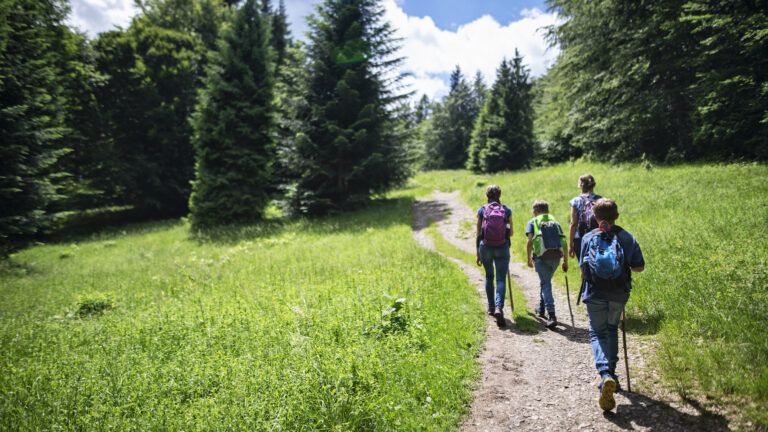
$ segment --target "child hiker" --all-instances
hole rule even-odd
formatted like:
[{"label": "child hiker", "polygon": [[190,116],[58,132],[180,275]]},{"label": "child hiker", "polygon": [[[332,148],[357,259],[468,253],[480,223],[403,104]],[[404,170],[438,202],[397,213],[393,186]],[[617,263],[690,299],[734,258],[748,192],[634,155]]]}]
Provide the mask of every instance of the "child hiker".
[{"label": "child hiker", "polygon": [[539,317],[545,318],[544,312],[545,308],[548,314],[546,326],[551,329],[556,328],[557,322],[551,280],[557,267],[563,257],[562,268],[565,273],[568,269],[566,238],[559,223],[549,213],[549,207],[547,201],[534,201],[532,208],[534,217],[526,224],[527,246],[527,260],[529,268],[534,266],[540,280],[540,301],[538,312]]},{"label": "child hiker", "polygon": [[[508,272],[510,256],[510,241],[512,234],[512,210],[500,203],[501,189],[495,185],[489,185],[486,191],[487,203],[478,209],[477,232],[476,242],[477,252],[477,265],[482,264],[485,270],[485,286],[488,304],[488,314],[494,316],[499,326],[504,325],[503,309],[505,296],[505,278]],[[495,269],[495,297],[494,294],[494,265]]]},{"label": "child hiker", "polygon": [[594,218],[593,209],[594,203],[602,197],[593,193],[597,182],[591,174],[584,174],[579,179],[579,187],[582,194],[570,200],[571,211],[569,237],[569,255],[578,259],[581,248],[581,240],[586,233],[598,227]]},{"label": "child hiker", "polygon": [[586,233],[582,239],[579,264],[582,272],[582,288],[581,299],[586,305],[589,321],[589,333],[595,366],[600,377],[598,387],[600,394],[598,402],[601,409],[608,412],[615,407],[614,392],[618,387],[618,379],[616,373],[616,366],[618,359],[618,325],[631,291],[631,272],[643,272],[645,264],[639,244],[630,233],[614,224],[619,215],[617,205],[613,200],[602,198],[595,202],[594,214],[599,228]]}]

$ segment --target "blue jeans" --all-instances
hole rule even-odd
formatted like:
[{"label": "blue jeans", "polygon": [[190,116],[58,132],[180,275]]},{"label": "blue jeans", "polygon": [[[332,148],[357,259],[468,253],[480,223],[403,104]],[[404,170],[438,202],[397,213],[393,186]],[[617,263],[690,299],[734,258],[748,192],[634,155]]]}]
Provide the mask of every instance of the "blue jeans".
[{"label": "blue jeans", "polygon": [[[485,286],[488,304],[489,309],[495,307],[503,309],[505,296],[506,281],[505,279],[509,268],[510,254],[509,246],[489,247],[481,243],[479,251],[481,261],[485,270]],[[496,287],[494,299],[494,265],[496,270],[495,275]]]},{"label": "blue jeans", "polygon": [[616,302],[593,298],[585,302],[589,319],[589,333],[595,366],[598,373],[602,376],[609,374],[615,377],[615,371],[618,358],[618,328],[625,303]]},{"label": "blue jeans", "polygon": [[540,279],[540,308],[545,306],[547,311],[551,316],[555,315],[555,309],[554,298],[552,292],[552,287],[551,280],[559,264],[560,260],[545,260],[535,256],[534,261],[534,267]]}]

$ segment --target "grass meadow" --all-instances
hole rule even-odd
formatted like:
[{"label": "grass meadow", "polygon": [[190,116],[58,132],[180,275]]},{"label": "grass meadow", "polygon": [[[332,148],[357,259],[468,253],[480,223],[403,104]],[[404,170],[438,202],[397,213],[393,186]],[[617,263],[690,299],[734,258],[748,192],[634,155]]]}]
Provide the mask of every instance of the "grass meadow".
[{"label": "grass meadow", "polygon": [[482,341],[485,320],[481,303],[465,275],[451,262],[418,247],[410,235],[412,191],[405,191],[366,210],[320,220],[274,221],[221,231],[206,239],[192,238],[185,222],[146,223],[62,243],[37,246],[17,254],[0,271],[0,351],[0,429],[5,430],[378,430],[448,430],[456,428],[466,410],[479,372],[475,360]]},{"label": "grass meadow", "polygon": [[[525,260],[524,224],[532,217],[531,206],[534,199],[547,199],[553,215],[567,228],[570,211],[569,200],[578,194],[578,176],[588,172],[597,177],[596,193],[615,199],[619,207],[620,217],[617,223],[635,235],[641,245],[646,261],[646,271],[633,279],[633,291],[628,306],[628,330],[641,333],[658,334],[661,345],[655,361],[669,384],[683,394],[698,392],[746,406],[747,415],[761,424],[768,424],[768,343],[765,330],[768,323],[768,205],[768,166],[756,164],[734,165],[698,165],[644,168],[638,165],[614,165],[578,162],[522,172],[493,175],[473,175],[464,171],[439,171],[419,174],[414,181],[419,187],[446,191],[459,190],[463,199],[475,209],[485,202],[484,187],[493,183],[502,186],[502,202],[512,208],[515,234],[513,241],[514,259]],[[578,272],[570,271],[570,287],[578,286]],[[563,286],[562,272],[557,276]]]}]

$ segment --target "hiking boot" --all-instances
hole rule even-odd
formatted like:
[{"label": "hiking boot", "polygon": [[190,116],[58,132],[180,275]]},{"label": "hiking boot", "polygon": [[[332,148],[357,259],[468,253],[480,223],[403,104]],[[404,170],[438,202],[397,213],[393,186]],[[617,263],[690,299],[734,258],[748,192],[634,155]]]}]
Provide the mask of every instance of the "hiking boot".
[{"label": "hiking boot", "polygon": [[496,307],[494,311],[493,315],[496,319],[498,325],[503,325],[505,321],[504,322],[504,317],[502,309],[500,307]]},{"label": "hiking boot", "polygon": [[543,304],[541,305],[540,305],[538,309],[537,314],[540,318],[546,318],[545,312],[545,308]]},{"label": "hiking boot", "polygon": [[489,306],[487,312],[489,316],[494,316],[495,310],[496,309],[492,306]]},{"label": "hiking boot", "polygon": [[[615,382],[616,384],[615,392],[622,392],[623,390],[620,384],[620,381],[617,375],[613,374],[611,374],[611,376]],[[602,379],[597,385],[598,390],[601,390],[602,386]]]},{"label": "hiking boot", "polygon": [[604,411],[610,411],[614,409],[616,405],[614,397],[614,393],[616,389],[616,381],[610,376],[604,376],[599,386],[600,392],[600,396],[598,401],[600,408]]},{"label": "hiking boot", "polygon": [[546,322],[546,327],[550,329],[554,329],[557,325],[557,320],[555,315],[554,314],[550,314],[549,317]]}]

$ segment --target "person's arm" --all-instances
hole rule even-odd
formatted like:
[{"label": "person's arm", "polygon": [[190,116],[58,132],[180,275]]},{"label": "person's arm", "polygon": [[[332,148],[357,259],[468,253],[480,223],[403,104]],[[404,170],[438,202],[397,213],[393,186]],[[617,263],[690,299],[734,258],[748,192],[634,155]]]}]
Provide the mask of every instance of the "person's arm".
[{"label": "person's arm", "polygon": [[527,236],[527,242],[526,246],[527,256],[527,263],[529,267],[533,267],[533,260],[532,256],[533,244],[533,237],[534,237],[533,233],[528,233]]},{"label": "person's arm", "polygon": [[636,272],[638,273],[644,271],[645,263],[643,255],[638,242],[634,239],[632,246],[632,256],[630,262],[630,268],[632,272]]},{"label": "person's arm", "polygon": [[478,216],[477,220],[476,239],[476,263],[479,267],[481,264],[479,248],[481,238],[482,224],[482,218]]},{"label": "person's arm", "polygon": [[578,223],[578,215],[576,207],[571,207],[571,212],[569,232],[569,244],[568,255],[571,257],[575,257],[575,251],[574,247],[575,235]]}]

